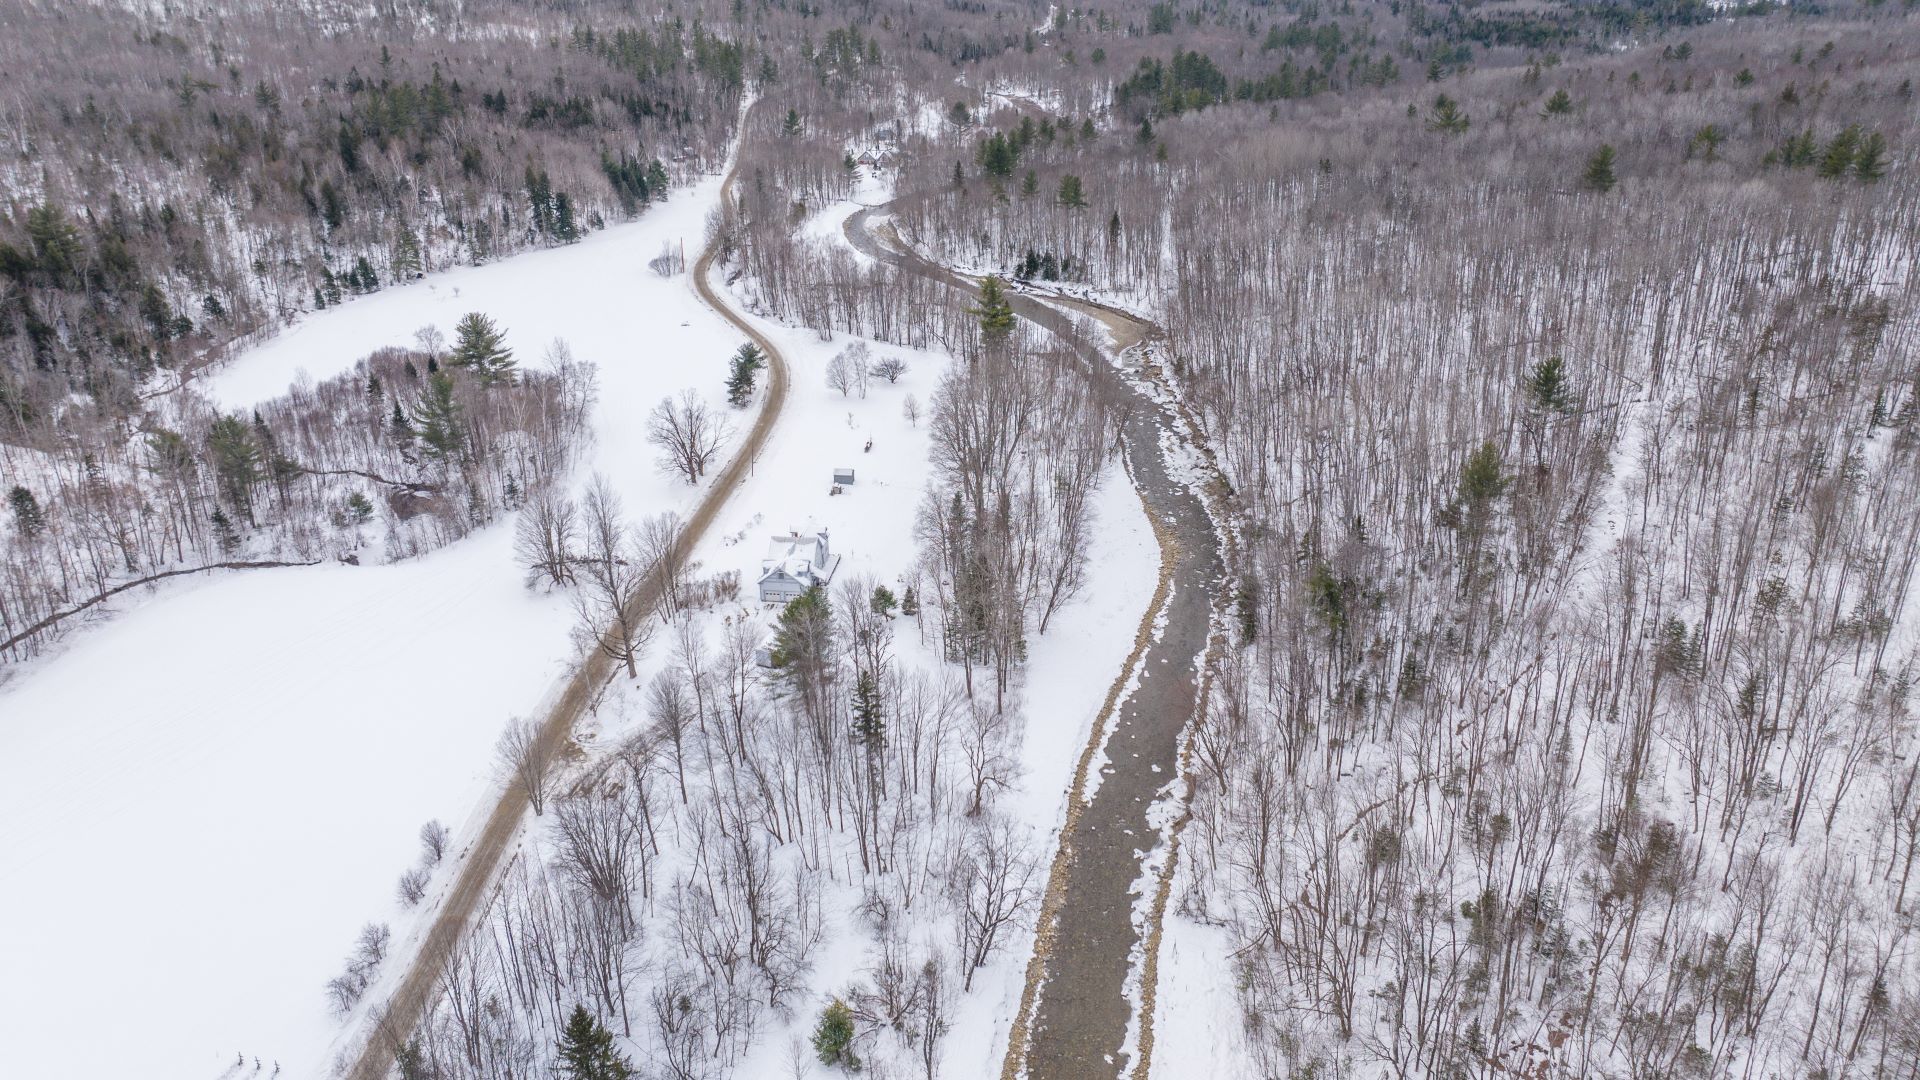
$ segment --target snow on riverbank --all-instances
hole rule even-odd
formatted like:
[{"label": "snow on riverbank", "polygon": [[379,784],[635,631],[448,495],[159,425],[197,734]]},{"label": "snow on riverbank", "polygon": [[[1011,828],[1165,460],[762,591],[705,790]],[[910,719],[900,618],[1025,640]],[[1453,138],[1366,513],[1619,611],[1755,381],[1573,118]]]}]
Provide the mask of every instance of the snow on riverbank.
[{"label": "snow on riverbank", "polygon": [[[367,920],[392,923],[397,953],[416,917],[394,901],[394,882],[416,855],[415,829],[430,817],[453,825],[459,852],[468,817],[491,802],[493,742],[510,715],[533,715],[572,657],[565,599],[526,593],[511,551],[511,521],[427,557],[394,565],[261,571],[161,589],[0,690],[0,1008],[13,1031],[34,1033],[0,1044],[0,1076],[212,1080],[241,1053],[297,1077],[321,1075],[342,1032],[322,993]],[[658,473],[643,416],[661,397],[695,386],[716,399],[738,334],[694,298],[684,275],[664,281],[645,267],[666,243],[695,254],[719,186],[715,178],[680,193],[636,223],[596,233],[578,244],[436,275],[316,314],[197,386],[224,409],[240,409],[282,392],[297,378],[335,375],[378,346],[411,344],[415,329],[431,322],[447,334],[468,310],[492,315],[523,365],[535,365],[556,336],[600,370],[595,443],[578,473],[607,472],[635,517],[690,504],[697,491]],[[105,1022],[94,1003],[110,988],[116,1007]]]}]

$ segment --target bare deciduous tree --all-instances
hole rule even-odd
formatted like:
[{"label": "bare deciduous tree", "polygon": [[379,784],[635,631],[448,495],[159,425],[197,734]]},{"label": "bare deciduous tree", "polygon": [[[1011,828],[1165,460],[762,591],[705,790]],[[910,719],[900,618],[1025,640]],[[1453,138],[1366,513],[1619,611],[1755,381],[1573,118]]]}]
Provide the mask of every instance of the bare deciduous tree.
[{"label": "bare deciduous tree", "polygon": [[543,814],[551,788],[557,763],[556,747],[543,737],[539,725],[532,720],[516,719],[508,724],[497,745],[496,756],[501,768],[510,781],[524,796],[537,815]]},{"label": "bare deciduous tree", "polygon": [[659,462],[662,470],[680,476],[690,484],[698,483],[729,437],[731,425],[724,414],[712,410],[691,390],[683,392],[677,404],[671,399],[663,399],[648,416],[648,440],[663,452]]},{"label": "bare deciduous tree", "polygon": [[1038,867],[1023,828],[995,814],[971,826],[950,874],[950,894],[956,910],[955,938],[963,965],[962,990],[970,993],[973,975],[991,956],[1005,934],[1038,903],[1039,891],[1035,881]]},{"label": "bare deciduous tree", "polygon": [[585,650],[597,649],[625,667],[629,678],[637,678],[637,658],[652,633],[652,621],[634,609],[633,598],[648,573],[646,558],[623,515],[620,499],[604,476],[596,474],[590,482],[583,508],[579,549],[572,562],[577,570],[578,588],[574,596],[576,641]]},{"label": "bare deciduous tree", "polygon": [[430,820],[421,827],[419,835],[422,846],[422,858],[425,865],[432,866],[437,865],[443,860],[450,841],[450,830],[438,820]]},{"label": "bare deciduous tree", "polygon": [[526,570],[528,587],[544,582],[549,588],[570,585],[574,578],[571,562],[576,539],[578,513],[573,501],[551,487],[540,490],[522,507],[515,531],[515,555]]}]

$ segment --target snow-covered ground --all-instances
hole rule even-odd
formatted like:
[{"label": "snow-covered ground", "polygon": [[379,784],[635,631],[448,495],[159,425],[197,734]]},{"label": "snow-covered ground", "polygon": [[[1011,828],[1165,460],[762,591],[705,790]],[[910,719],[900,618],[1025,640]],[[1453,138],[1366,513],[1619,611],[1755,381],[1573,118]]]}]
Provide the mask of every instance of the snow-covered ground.
[{"label": "snow-covered ground", "polygon": [[[571,657],[564,600],[527,594],[512,556],[510,522],[419,560],[381,567],[324,566],[260,572],[166,588],[0,688],[0,1008],[12,1037],[0,1041],[0,1076],[212,1080],[241,1054],[299,1077],[321,1073],[341,1032],[322,995],[365,921],[391,922],[398,947],[413,918],[394,901],[395,880],[414,860],[420,823],[439,817],[457,830],[490,800],[492,746],[509,717],[534,714]],[[555,336],[600,369],[597,441],[579,472],[605,471],[635,517],[690,503],[695,491],[656,472],[643,416],[661,397],[695,386],[716,399],[738,334],[696,300],[684,276],[663,281],[645,266],[668,243],[696,254],[719,184],[714,179],[679,193],[638,222],[597,233],[576,245],[440,274],[314,315],[201,384],[223,408],[240,408],[284,391],[302,373],[318,379],[344,370],[377,346],[410,344],[416,329],[431,322],[449,336],[461,314],[482,310],[503,326],[521,364],[535,365]]]},{"label": "snow-covered ground", "polygon": [[[897,387],[876,380],[867,399],[845,398],[825,386],[825,364],[849,339],[823,344],[810,332],[766,325],[793,365],[793,387],[783,419],[747,486],[719,519],[717,535],[700,552],[709,570],[738,569],[747,584],[757,579],[768,533],[815,524],[827,527],[845,561],[838,575],[866,575],[901,592],[896,577],[914,561],[913,525],[928,476],[926,417],[915,428],[901,414],[906,394],[929,401],[945,358],[875,343],[875,357],[902,356],[910,368]],[[1033,827],[1032,842],[1044,872],[1057,842],[1072,774],[1113,681],[1119,675],[1157,581],[1159,551],[1138,497],[1116,464],[1107,471],[1098,490],[1086,588],[1031,645],[1023,694],[1024,732],[1017,751],[1022,779],[997,803],[1010,817]],[[973,1077],[997,1074],[1020,997],[1032,945],[1030,928],[1010,938],[974,980],[974,991],[956,1003],[952,1029],[944,1042],[942,1076]],[[790,1024],[770,1027],[736,1074],[742,1077],[785,1075],[787,1047],[808,1035],[822,1003],[860,980],[873,959],[852,925],[858,891],[850,888],[831,897],[828,937],[809,980],[815,996]],[[921,645],[910,620],[898,620],[894,650],[903,668],[936,673],[943,664],[933,649]],[[839,496],[827,496],[833,466],[854,466],[858,482]],[[949,926],[916,925],[909,937],[947,937]],[[855,208],[843,205],[821,213],[841,220]]]},{"label": "snow-covered ground", "polygon": [[[330,1013],[323,991],[368,920],[392,924],[397,965],[421,920],[394,900],[395,879],[415,860],[419,824],[437,817],[455,828],[455,857],[494,798],[493,744],[509,717],[536,715],[571,659],[565,600],[522,589],[508,521],[425,558],[380,567],[315,566],[199,581],[159,590],[0,690],[0,1014],[21,1037],[0,1044],[0,1075],[204,1080],[241,1074],[323,1076],[350,1032]],[[696,301],[684,276],[662,281],[644,266],[667,242],[696,250],[718,181],[683,192],[643,220],[559,249],[438,275],[315,315],[199,385],[222,408],[241,409],[305,377],[323,378],[431,323],[447,334],[468,310],[492,315],[525,365],[558,336],[600,370],[595,442],[575,479],[604,471],[636,517],[690,504],[696,492],[657,472],[643,417],[659,398],[693,386],[715,400],[738,333]],[[927,477],[926,417],[911,423],[901,408],[910,393],[926,408],[946,358],[874,344],[872,358],[901,357],[909,368],[896,386],[875,378],[864,399],[827,388],[825,365],[849,341],[822,342],[808,329],[766,327],[794,365],[788,409],[745,483],[695,552],[705,571],[739,570],[745,595],[734,616],[771,617],[750,599],[769,534],[811,525],[829,529],[846,575],[893,583],[914,561],[913,523]],[[1100,490],[1087,590],[1031,646],[1019,783],[999,804],[1032,828],[1036,853],[1050,858],[1071,772],[1152,592],[1158,555],[1140,503],[1116,468]],[[1031,944],[1009,940],[958,1007],[946,1045],[947,1075],[983,1075],[997,1069]],[[819,997],[844,990],[869,962],[849,908],[851,892],[830,897],[828,938],[808,982]],[[739,1076],[774,1075],[815,1009],[762,1031]],[[895,649],[903,664],[934,671],[941,663],[902,619]],[[630,695],[616,694],[597,722],[612,734],[641,721]],[[809,231],[831,237],[853,204],[824,210]],[[834,467],[858,475],[842,496],[828,495]],[[121,1005],[107,1015],[89,1005],[108,992]],[[753,414],[730,412],[738,432]]]}]

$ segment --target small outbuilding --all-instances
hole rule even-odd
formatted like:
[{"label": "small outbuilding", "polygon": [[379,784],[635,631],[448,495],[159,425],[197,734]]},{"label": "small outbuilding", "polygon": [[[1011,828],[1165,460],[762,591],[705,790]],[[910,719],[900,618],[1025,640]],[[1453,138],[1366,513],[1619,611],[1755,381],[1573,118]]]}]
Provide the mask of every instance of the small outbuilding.
[{"label": "small outbuilding", "polygon": [[855,470],[847,467],[838,467],[833,470],[833,484],[847,486],[853,485],[855,481]]}]

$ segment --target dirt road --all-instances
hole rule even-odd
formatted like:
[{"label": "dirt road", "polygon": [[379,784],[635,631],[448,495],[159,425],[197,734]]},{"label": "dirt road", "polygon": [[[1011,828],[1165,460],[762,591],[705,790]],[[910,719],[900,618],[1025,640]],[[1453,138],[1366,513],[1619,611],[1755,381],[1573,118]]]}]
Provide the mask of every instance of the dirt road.
[{"label": "dirt road", "polygon": [[[1165,885],[1153,853],[1167,840],[1148,813],[1158,803],[1177,815],[1185,805],[1180,756],[1183,736],[1201,701],[1203,656],[1211,646],[1214,604],[1224,573],[1218,541],[1202,498],[1167,459],[1162,437],[1180,430],[1174,416],[1132,381],[1121,377],[1068,313],[1026,295],[1010,295],[1014,312],[1076,350],[1091,376],[1124,404],[1121,438],[1129,474],[1146,506],[1162,549],[1162,585],[1143,623],[1140,648],[1116,684],[1117,701],[1089,749],[1089,760],[1106,759],[1095,775],[1077,774],[1039,922],[1024,1000],[1011,1032],[1003,1080],[1086,1080],[1143,1075],[1151,1035],[1143,1032],[1129,1053],[1130,982],[1152,1002],[1157,922],[1164,907]],[[877,207],[854,215],[845,226],[850,243],[873,258],[973,295],[976,283],[920,257],[874,219],[886,211]],[[1120,348],[1140,342],[1153,328],[1111,309],[1071,305],[1107,324]],[[1137,901],[1145,915],[1141,926],[1133,919]],[[1122,694],[1136,671],[1138,683]]]},{"label": "dirt road", "polygon": [[[528,812],[527,798],[511,786],[502,796],[465,855],[456,878],[417,953],[379,1015],[346,1076],[354,1080],[384,1080],[394,1064],[394,1051],[410,1037],[435,992],[443,965],[462,940],[476,914],[482,911],[512,853],[512,842]],[[764,350],[769,372],[762,409],[732,458],[694,510],[680,538],[680,563],[684,563],[735,489],[739,488],[778,420],[788,392],[789,376],[786,361],[775,345],[726,304],[708,280],[717,252],[711,242],[696,261],[692,281],[702,300]],[[613,663],[603,650],[594,649],[571,677],[562,694],[542,722],[537,737],[550,751],[562,749],[596,691],[611,676]],[[636,619],[648,619],[660,596],[661,578],[650,574],[628,600],[629,611]],[[739,166],[737,161],[722,186],[722,201],[730,200]]]}]

